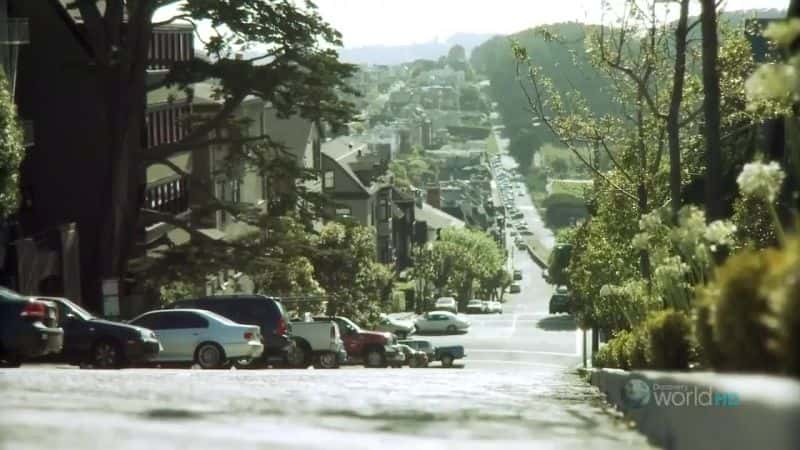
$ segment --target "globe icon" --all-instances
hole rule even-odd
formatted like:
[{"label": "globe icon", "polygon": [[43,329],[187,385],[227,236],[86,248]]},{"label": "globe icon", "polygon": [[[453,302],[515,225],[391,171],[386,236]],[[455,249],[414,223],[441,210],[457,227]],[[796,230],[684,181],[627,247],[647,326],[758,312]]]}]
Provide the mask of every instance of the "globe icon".
[{"label": "globe icon", "polygon": [[646,406],[649,402],[651,393],[649,385],[642,379],[635,378],[627,381],[622,390],[622,398],[625,405],[629,408],[640,408]]}]

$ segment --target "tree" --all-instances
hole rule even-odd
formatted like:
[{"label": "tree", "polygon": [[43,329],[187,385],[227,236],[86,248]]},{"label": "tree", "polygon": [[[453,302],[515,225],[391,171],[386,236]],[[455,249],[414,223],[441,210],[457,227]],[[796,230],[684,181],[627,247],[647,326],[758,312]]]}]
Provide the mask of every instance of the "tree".
[{"label": "tree", "polygon": [[15,107],[4,72],[0,71],[0,221],[15,212],[18,206],[18,195],[19,167],[24,155],[23,135],[19,125]]},{"label": "tree", "polygon": [[722,172],[722,155],[720,131],[720,78],[718,66],[718,54],[719,48],[717,24],[717,3],[713,0],[701,0],[702,12],[701,21],[703,49],[703,67],[704,109],[705,124],[704,129],[706,161],[706,208],[708,212],[707,216],[709,220],[721,219],[723,215],[722,202],[722,184],[720,176]]},{"label": "tree", "polygon": [[[102,184],[97,188],[107,193],[96,219],[100,230],[96,268],[84,268],[89,278],[118,278],[125,274],[140,217],[142,175],[149,164],[165,164],[180,172],[168,159],[177,152],[214,144],[231,143],[242,149],[239,159],[261,163],[260,170],[272,162],[262,154],[266,147],[280,152],[281,146],[264,136],[244,138],[235,134],[225,139],[209,136],[212,130],[237,127],[232,114],[245,98],[252,95],[272,104],[283,118],[296,113],[315,122],[324,121],[338,127],[348,120],[352,112],[351,104],[340,99],[339,92],[354,93],[344,81],[355,71],[353,66],[339,62],[335,47],[341,45],[341,36],[321,18],[311,2],[298,3],[275,0],[189,0],[182,4],[178,15],[164,22],[155,23],[152,16],[161,7],[177,3],[173,0],[109,0],[102,2],[88,0],[66,3],[53,0],[45,4],[53,8],[92,62],[107,121],[98,125],[95,138],[108,150],[111,165],[94,174]],[[220,110],[212,117],[193,118],[192,128],[180,142],[149,149],[145,156],[139,139],[147,91],[171,84],[189,89],[192,83],[214,78],[219,81],[218,96],[222,103]],[[146,85],[147,54],[154,27],[181,19],[191,21],[207,20],[212,24],[215,34],[203,41],[209,60],[196,59],[174,65],[162,83]],[[186,229],[195,240],[219,247],[224,242],[212,242],[202,234],[194,232],[187,222],[165,214],[145,210],[146,216]],[[241,217],[243,212],[214,199],[208,191],[209,202],[217,209],[227,209]],[[259,56],[239,60],[235,56],[238,52],[256,49]],[[84,293],[90,298],[99,297],[99,280]],[[258,140],[260,145],[247,145]]]},{"label": "tree", "polygon": [[327,315],[345,315],[365,326],[373,324],[377,321],[382,308],[388,304],[394,276],[393,271],[387,266],[376,261],[375,254],[375,235],[373,229],[360,225],[329,222],[312,241],[314,251],[309,254],[314,268],[315,277],[327,294]]}]

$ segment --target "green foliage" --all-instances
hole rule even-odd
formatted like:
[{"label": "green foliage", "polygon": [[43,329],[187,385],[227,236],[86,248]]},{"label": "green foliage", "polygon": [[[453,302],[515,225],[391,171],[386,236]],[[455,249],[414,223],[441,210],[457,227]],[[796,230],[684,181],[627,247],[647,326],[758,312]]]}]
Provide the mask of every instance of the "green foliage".
[{"label": "green foliage", "polygon": [[389,304],[393,279],[393,273],[390,268],[377,262],[375,258],[375,235],[373,229],[355,224],[344,224],[329,221],[313,240],[313,251],[310,257],[314,266],[316,279],[328,295],[327,313],[333,315],[337,314],[347,316],[363,326],[371,326],[377,321],[382,308]]},{"label": "green foliage", "polygon": [[761,249],[777,245],[777,237],[775,228],[767,206],[761,199],[750,197],[738,197],[734,204],[734,213],[732,219],[737,228],[736,233],[736,237],[739,244],[743,246],[750,246]]},{"label": "green foliage", "polygon": [[423,294],[423,299],[431,299],[433,295],[439,295],[447,291],[455,291],[459,301],[465,302],[471,298],[476,290],[482,292],[489,292],[496,289],[506,281],[504,276],[499,272],[504,271],[505,257],[501,249],[493,238],[482,231],[454,228],[441,229],[440,239],[416,251],[414,258],[414,275],[428,286],[434,287],[435,292],[430,292],[427,288]]},{"label": "green foliage", "polygon": [[19,126],[16,110],[4,73],[0,71],[0,220],[15,212],[18,206],[19,178],[19,167],[24,156],[25,149],[23,143],[22,131]]},{"label": "green foliage", "polygon": [[399,158],[392,160],[389,164],[389,170],[394,176],[394,184],[402,188],[419,187],[424,187],[426,184],[438,181],[439,167],[435,160],[425,155],[424,150],[415,147],[412,152]]},{"label": "green foliage", "polygon": [[633,330],[625,344],[624,352],[628,367],[632,370],[638,370],[651,368],[650,364],[649,353],[651,343],[652,335],[648,334],[648,330],[644,327],[640,326]]},{"label": "green foliage", "polygon": [[664,310],[652,314],[644,324],[648,340],[647,353],[648,368],[659,370],[688,370],[692,346],[691,336],[692,328],[691,322],[686,313],[672,310]]},{"label": "green foliage", "polygon": [[777,250],[768,249],[760,251],[745,250],[730,257],[717,271],[715,283],[703,291],[704,299],[711,309],[710,320],[712,335],[702,337],[707,354],[720,355],[715,368],[725,370],[754,371],[775,371],[778,365],[778,359],[774,351],[770,349],[769,342],[775,338],[775,333],[768,324],[775,318],[768,298],[761,288],[773,265],[780,265],[782,256]]},{"label": "green foliage", "polygon": [[627,349],[632,338],[632,334],[626,330],[620,330],[607,344],[610,352],[609,367],[617,368],[625,370],[629,370],[630,368],[628,361]]},{"label": "green foliage", "polygon": [[546,197],[543,203],[545,209],[544,220],[548,227],[555,229],[574,225],[575,223],[588,217],[585,199],[568,194],[560,193],[553,193]]},{"label": "green foliage", "polygon": [[613,364],[611,357],[611,348],[607,345],[603,345],[597,352],[593,354],[592,362],[593,367],[598,368],[611,368],[616,367],[616,364]]},{"label": "green foliage", "polygon": [[203,286],[192,285],[192,284],[181,281],[173,281],[163,285],[159,289],[160,305],[167,305],[181,299],[191,298],[203,292]]}]

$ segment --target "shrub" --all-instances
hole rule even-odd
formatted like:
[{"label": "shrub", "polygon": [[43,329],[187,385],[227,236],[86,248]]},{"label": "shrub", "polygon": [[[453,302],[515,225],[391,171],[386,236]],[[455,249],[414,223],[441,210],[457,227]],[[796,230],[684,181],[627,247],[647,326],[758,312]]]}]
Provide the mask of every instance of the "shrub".
[{"label": "shrub", "polygon": [[776,337],[770,344],[770,348],[774,351],[779,360],[781,371],[800,377],[800,331],[800,240],[794,239],[789,241],[778,262],[770,267],[770,272],[761,290],[770,302],[770,307],[774,314],[768,321],[775,333]]},{"label": "shrub", "polygon": [[708,350],[719,352],[719,359],[715,368],[723,370],[752,371],[763,371],[774,372],[778,365],[778,358],[769,343],[776,337],[774,328],[769,325],[774,318],[766,293],[762,286],[772,265],[779,265],[782,259],[781,252],[773,249],[760,251],[747,250],[733,255],[717,271],[716,283],[703,291],[703,302],[709,302],[711,309],[712,344]]},{"label": "shrub", "polygon": [[720,352],[719,347],[714,338],[712,323],[712,317],[714,313],[714,306],[719,293],[712,288],[707,288],[699,294],[697,306],[694,312],[694,334],[696,341],[696,347],[695,352],[699,363],[704,367],[709,367],[716,368],[724,366],[722,354]]},{"label": "shrub", "polygon": [[665,370],[687,370],[689,366],[689,360],[692,348],[691,337],[691,322],[685,313],[672,310],[664,310],[652,314],[645,323],[646,334],[648,339],[647,352],[647,359],[649,368]]},{"label": "shrub", "polygon": [[593,367],[599,368],[603,368],[610,367],[610,349],[609,345],[604,345],[595,353],[593,355],[592,361]]},{"label": "shrub", "polygon": [[649,337],[646,329],[642,327],[639,327],[632,332],[626,343],[625,352],[627,364],[632,370],[649,368],[648,353],[648,345]]},{"label": "shrub", "polygon": [[611,355],[611,359],[610,363],[613,363],[613,367],[625,370],[629,370],[630,369],[627,356],[626,349],[631,336],[627,330],[622,330],[617,333],[615,337],[609,341]]}]

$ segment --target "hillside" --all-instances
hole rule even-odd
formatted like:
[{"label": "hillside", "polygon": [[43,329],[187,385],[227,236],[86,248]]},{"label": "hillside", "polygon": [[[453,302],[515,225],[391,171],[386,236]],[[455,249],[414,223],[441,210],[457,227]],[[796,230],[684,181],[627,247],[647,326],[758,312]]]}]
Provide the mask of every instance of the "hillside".
[{"label": "hillside", "polygon": [[492,35],[486,34],[458,33],[443,41],[432,41],[424,43],[393,46],[369,46],[353,48],[345,48],[340,51],[341,58],[347,62],[358,64],[393,65],[407,63],[419,59],[436,60],[446,55],[451,47],[457,44],[463,46],[468,54],[475,47],[487,41]]},{"label": "hillside", "polygon": [[[528,105],[517,80],[511,46],[511,39],[519,41],[527,50],[534,63],[541,67],[544,75],[552,80],[556,88],[563,92],[574,88],[582,93],[595,113],[612,113],[617,110],[610,100],[608,81],[599,77],[586,58],[585,37],[597,26],[571,22],[536,27],[506,36],[498,36],[490,39],[474,49],[471,56],[471,63],[474,70],[491,81],[491,95],[498,104],[506,129],[506,134],[511,140],[511,150],[523,166],[529,165],[533,154],[543,143],[553,142],[554,138],[544,126],[533,126],[531,113],[527,111]],[[734,26],[738,26],[751,17],[768,18],[783,17],[786,13],[776,10],[750,10],[723,13],[723,20]],[[546,40],[543,33],[544,29],[559,37],[558,41]]]}]

